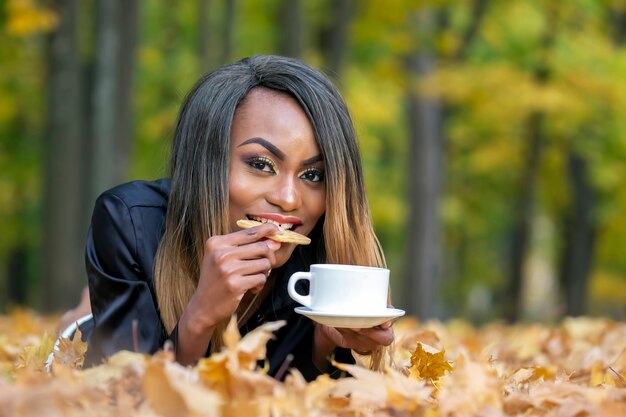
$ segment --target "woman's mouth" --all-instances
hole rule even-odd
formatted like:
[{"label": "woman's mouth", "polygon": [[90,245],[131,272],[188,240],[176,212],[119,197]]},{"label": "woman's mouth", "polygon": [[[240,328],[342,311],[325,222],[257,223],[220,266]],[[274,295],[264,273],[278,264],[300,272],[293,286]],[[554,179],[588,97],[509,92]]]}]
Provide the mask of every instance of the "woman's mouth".
[{"label": "woman's mouth", "polygon": [[275,220],[257,216],[250,215],[246,215],[249,220],[254,220],[263,223],[271,223],[275,224],[284,230],[290,230],[294,227],[294,223],[279,223],[279,222]]}]

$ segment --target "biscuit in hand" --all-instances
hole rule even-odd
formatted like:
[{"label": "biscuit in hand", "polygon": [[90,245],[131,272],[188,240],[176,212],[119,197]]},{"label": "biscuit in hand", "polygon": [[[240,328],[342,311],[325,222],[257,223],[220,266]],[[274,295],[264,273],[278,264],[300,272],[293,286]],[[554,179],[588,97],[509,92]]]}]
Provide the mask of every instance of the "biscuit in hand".
[{"label": "biscuit in hand", "polygon": [[[269,239],[282,243],[293,243],[297,244],[306,245],[310,244],[311,239],[306,236],[300,234],[290,230],[284,230],[283,233],[268,236]],[[264,224],[257,221],[245,219],[237,220],[237,225],[242,228],[246,229]]]}]

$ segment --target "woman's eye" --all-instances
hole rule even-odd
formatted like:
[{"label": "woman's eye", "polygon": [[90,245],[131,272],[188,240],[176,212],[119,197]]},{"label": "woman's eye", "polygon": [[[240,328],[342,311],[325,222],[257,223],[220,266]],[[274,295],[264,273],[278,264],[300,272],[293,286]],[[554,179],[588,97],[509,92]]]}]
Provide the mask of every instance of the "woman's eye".
[{"label": "woman's eye", "polygon": [[322,170],[318,169],[308,169],[300,175],[300,178],[312,182],[322,182],[324,179],[324,173]]},{"label": "woman's eye", "polygon": [[261,157],[255,157],[248,160],[247,162],[249,166],[256,170],[269,173],[276,173],[273,162],[267,158]]}]

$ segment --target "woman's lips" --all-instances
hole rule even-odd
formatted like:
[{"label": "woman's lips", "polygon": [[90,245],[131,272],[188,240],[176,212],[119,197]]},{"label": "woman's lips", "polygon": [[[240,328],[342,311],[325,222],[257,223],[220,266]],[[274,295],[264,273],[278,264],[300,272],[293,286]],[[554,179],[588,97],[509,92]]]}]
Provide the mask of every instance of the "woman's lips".
[{"label": "woman's lips", "polygon": [[298,218],[293,216],[284,216],[277,214],[248,214],[247,217],[251,220],[258,221],[264,223],[269,222],[273,223],[286,230],[290,230],[302,225],[302,221]]}]

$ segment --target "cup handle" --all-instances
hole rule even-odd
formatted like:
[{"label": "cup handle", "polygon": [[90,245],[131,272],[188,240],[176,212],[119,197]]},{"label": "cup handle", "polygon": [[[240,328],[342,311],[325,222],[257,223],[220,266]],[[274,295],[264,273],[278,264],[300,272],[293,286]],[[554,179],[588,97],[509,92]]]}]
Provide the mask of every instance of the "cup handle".
[{"label": "cup handle", "polygon": [[304,272],[300,271],[293,274],[290,278],[288,282],[288,292],[291,298],[303,305],[310,308],[311,306],[311,298],[310,294],[305,296],[298,293],[295,288],[295,284],[301,279],[305,279],[310,281],[311,277],[311,272]]}]

